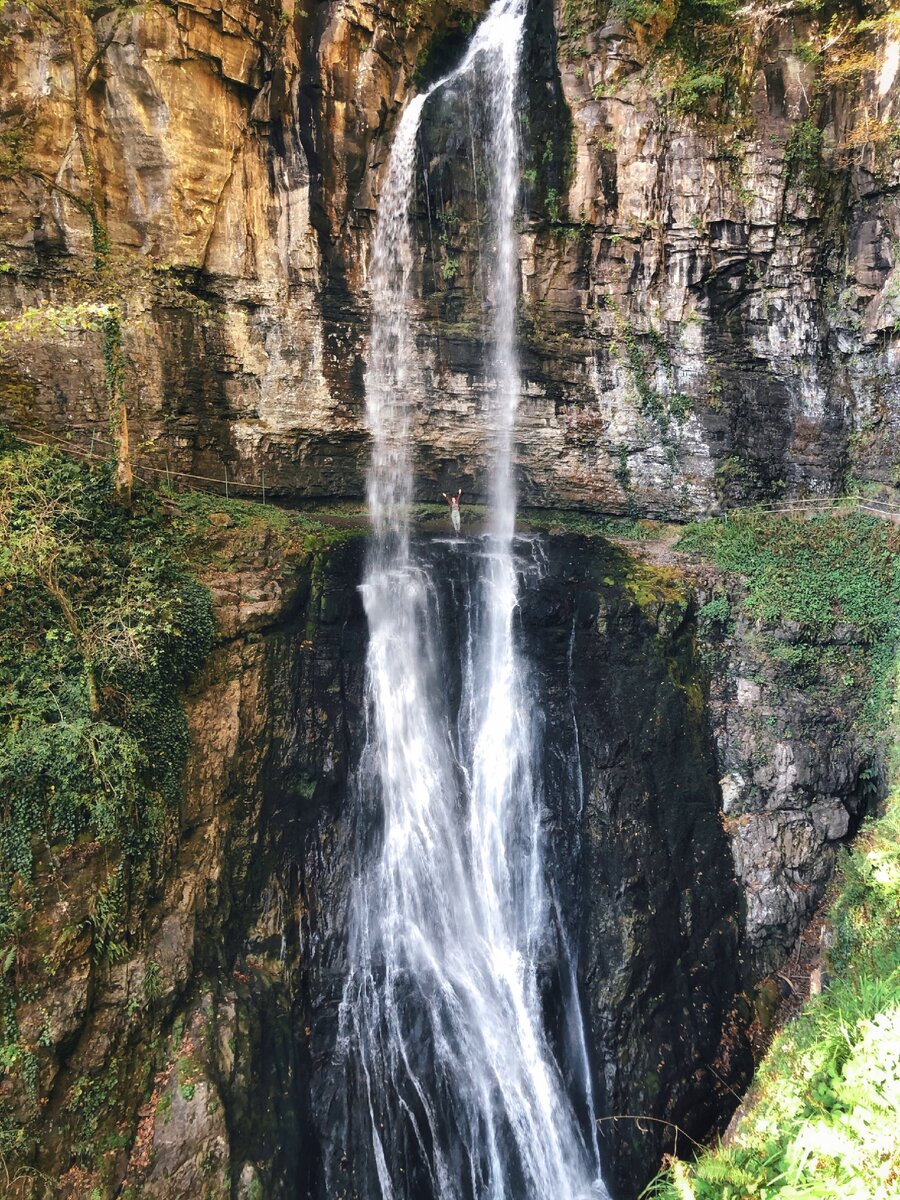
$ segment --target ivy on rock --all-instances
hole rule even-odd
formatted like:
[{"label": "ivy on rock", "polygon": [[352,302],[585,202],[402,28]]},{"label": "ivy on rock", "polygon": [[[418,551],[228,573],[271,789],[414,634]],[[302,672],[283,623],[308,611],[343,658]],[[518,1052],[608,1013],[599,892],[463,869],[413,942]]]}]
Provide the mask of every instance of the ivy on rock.
[{"label": "ivy on rock", "polygon": [[179,692],[211,648],[215,627],[210,596],[176,559],[161,506],[142,496],[131,513],[116,502],[111,467],[87,468],[44,448],[25,447],[8,437],[0,442],[0,826],[0,941],[7,943],[20,923],[21,897],[31,879],[36,854],[56,864],[80,840],[109,846],[125,876],[159,852],[168,821],[178,812],[181,776],[188,750],[188,730]]}]

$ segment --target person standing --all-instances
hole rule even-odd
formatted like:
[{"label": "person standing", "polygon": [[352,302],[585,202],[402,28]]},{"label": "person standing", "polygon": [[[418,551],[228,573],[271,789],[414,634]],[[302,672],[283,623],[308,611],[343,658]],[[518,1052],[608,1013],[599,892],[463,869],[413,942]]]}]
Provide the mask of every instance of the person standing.
[{"label": "person standing", "polygon": [[455,496],[449,496],[445,493],[442,493],[443,497],[449,506],[451,523],[455,533],[459,535],[461,522],[460,513],[460,503],[462,492],[460,488]]}]

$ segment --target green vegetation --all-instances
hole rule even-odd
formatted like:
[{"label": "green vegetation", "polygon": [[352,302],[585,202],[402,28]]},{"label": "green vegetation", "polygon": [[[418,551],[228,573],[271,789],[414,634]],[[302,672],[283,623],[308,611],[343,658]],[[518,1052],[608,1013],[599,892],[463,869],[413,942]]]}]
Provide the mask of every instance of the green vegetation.
[{"label": "green vegetation", "polygon": [[117,849],[126,864],[144,861],[158,847],[168,813],[177,806],[180,775],[187,752],[187,728],[177,693],[210,649],[214,628],[210,597],[173,557],[161,509],[148,499],[130,515],[112,500],[110,471],[85,468],[43,448],[22,447],[7,437],[0,445],[0,589],[5,594],[0,615],[0,791],[6,799],[0,821],[0,931],[16,919],[9,899],[15,879],[29,883],[35,853],[51,851],[54,858],[83,836]]},{"label": "green vegetation", "polygon": [[659,526],[653,521],[603,517],[580,513],[545,510],[525,509],[519,513],[521,521],[532,529],[556,533],[562,532],[591,537],[618,537],[633,540],[647,540],[659,535]]},{"label": "green vegetation", "polygon": [[[732,101],[739,97],[739,83],[742,61],[746,53],[738,11],[741,5],[735,0],[681,0],[657,59],[657,72],[670,87],[671,105],[675,112],[709,116],[728,98]],[[666,7],[661,2],[656,8]]]},{"label": "green vegetation", "polygon": [[821,164],[824,137],[822,132],[812,120],[808,118],[798,122],[793,126],[785,148],[785,161],[791,178],[806,181],[812,177]]},{"label": "green vegetation", "polygon": [[[842,858],[830,898],[831,944],[825,966],[834,977],[828,988],[779,1034],[756,1076],[746,1113],[731,1144],[706,1150],[692,1163],[670,1159],[663,1173],[644,1191],[648,1200],[896,1200],[900,1176],[900,1020],[900,791],[897,787],[888,803],[886,815],[869,825]],[[765,622],[797,623],[800,641],[767,644],[769,659],[807,690],[829,680],[853,697],[864,734],[882,743],[885,724],[898,714],[895,689],[900,608],[900,532],[887,522],[850,512],[842,515],[790,516],[748,512],[688,526],[678,548],[708,555],[722,568],[743,578],[745,612]],[[701,620],[721,625],[730,610],[726,598],[716,596],[701,611]],[[838,623],[850,634],[835,640]],[[900,762],[891,763],[891,772],[896,780]]]},{"label": "green vegetation", "polygon": [[650,1200],[827,1200],[896,1200],[900,1176],[900,1037],[900,793],[891,797],[886,815],[863,831],[841,864],[829,916],[835,938],[827,964],[837,977],[778,1037],[758,1073],[751,1094],[751,1104],[732,1145],[707,1151],[691,1164],[675,1161],[643,1194]]},{"label": "green vegetation", "polygon": [[[606,305],[613,315],[616,345],[631,377],[641,413],[656,420],[662,432],[667,433],[670,419],[683,420],[693,408],[692,398],[678,391],[676,378],[665,336],[659,329],[651,328],[641,336],[627,320],[614,300],[607,298]],[[653,380],[661,368],[666,381],[664,392],[658,391]]]},{"label": "green vegetation", "polygon": [[747,587],[746,608],[751,615],[770,621],[797,621],[810,636],[829,636],[835,621],[851,625],[869,642],[895,633],[900,599],[900,533],[887,522],[855,512],[840,516],[818,514],[805,518],[787,514],[764,514],[747,511],[734,514],[728,521],[711,520],[687,526],[678,544],[679,549],[700,553],[713,559],[720,568],[745,576]]},{"label": "green vegetation", "polygon": [[[276,536],[281,554],[291,562],[320,554],[363,535],[368,529],[366,509],[354,504],[318,506],[313,510],[293,509],[236,498],[226,498],[202,492],[169,493],[165,495],[174,512],[171,516],[171,530],[180,556],[198,567],[210,562],[226,566],[240,550],[243,543],[251,544],[254,539],[269,532]],[[221,549],[209,535],[215,528],[229,543],[226,559],[219,563]],[[432,506],[437,511],[443,511],[443,506]]]},{"label": "green vegetation", "polygon": [[671,0],[614,0],[610,10],[626,20],[635,22],[639,24],[646,24],[655,19],[670,13],[673,7]]},{"label": "green vegetation", "polygon": [[[180,697],[183,684],[203,661],[213,641],[214,621],[209,593],[184,569],[165,511],[151,496],[139,495],[130,513],[115,500],[112,465],[90,469],[48,449],[22,446],[0,430],[0,941],[0,1071],[15,1078],[33,1106],[37,1105],[39,1061],[35,1047],[19,1037],[17,1004],[34,996],[41,970],[52,974],[71,943],[86,936],[95,960],[117,960],[129,953],[129,912],[155,878],[180,807],[180,781],[188,750],[188,728]],[[82,916],[47,945],[43,901],[68,858],[96,851],[99,870]],[[79,1158],[88,1158],[115,1079],[114,1073],[78,1082],[72,1094],[73,1144]],[[4,1116],[0,1124],[0,1158],[27,1149],[30,1121]],[[147,1001],[158,991],[158,966],[150,964],[144,983]]]},{"label": "green vegetation", "polygon": [[[76,954],[90,953],[98,964],[124,960],[142,945],[139,914],[161,877],[178,830],[182,775],[190,744],[182,688],[205,659],[216,635],[211,597],[196,577],[269,553],[308,569],[314,597],[322,589],[328,553],[367,528],[358,508],[336,508],[326,516],[198,493],[161,495],[138,488],[129,509],[116,500],[113,463],[88,467],[52,449],[22,445],[0,428],[0,1077],[21,1103],[0,1109],[0,1167],[28,1160],[43,1099],[43,1049],[55,1043],[49,1015],[37,1037],[18,1021],[24,1004],[38,1002],[45,984]],[[110,1124],[119,1088],[135,1086],[112,1062],[73,1081],[67,1104],[71,1145],[80,1164],[96,1164],[119,1134]],[[143,1022],[163,989],[161,964],[150,958],[128,1007],[129,1016]],[[90,895],[81,895],[68,920],[53,908],[68,873],[84,862]],[[194,1087],[190,1078],[181,1080],[183,1096]]]},{"label": "green vegetation", "polygon": [[699,609],[697,615],[701,633],[706,632],[715,628],[723,630],[729,626],[731,619],[731,607],[726,595],[717,595]]},{"label": "green vegetation", "polygon": [[[768,624],[795,622],[799,628],[796,642],[786,645],[763,632],[760,641],[776,671],[790,683],[805,690],[822,686],[830,692],[830,701],[873,747],[883,735],[891,705],[895,654],[900,636],[900,531],[886,521],[856,513],[811,515],[767,514],[746,510],[732,515],[728,521],[712,520],[686,526],[677,548],[702,554],[744,580],[743,607],[750,616]],[[844,627],[848,635],[833,641],[836,623]]]},{"label": "green vegetation", "polygon": [[703,111],[709,98],[719,97],[725,92],[726,78],[722,72],[709,70],[702,65],[688,65],[677,74],[672,80],[673,105],[678,112],[686,112],[699,113]]}]

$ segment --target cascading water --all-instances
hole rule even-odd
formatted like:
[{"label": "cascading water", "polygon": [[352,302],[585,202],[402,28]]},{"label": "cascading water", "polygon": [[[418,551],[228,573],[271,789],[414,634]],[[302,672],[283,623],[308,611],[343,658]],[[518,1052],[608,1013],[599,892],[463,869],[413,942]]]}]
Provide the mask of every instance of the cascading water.
[{"label": "cascading water", "polygon": [[[357,1098],[346,1152],[363,1154],[372,1167],[362,1185],[380,1199],[567,1200],[604,1196],[592,1133],[586,1140],[543,1027],[539,971],[551,943],[550,906],[543,872],[540,727],[515,629],[518,588],[514,538],[515,503],[511,464],[512,436],[520,386],[515,334],[517,259],[513,222],[518,188],[516,91],[526,0],[497,0],[476,32],[460,68],[410,104],[398,128],[379,210],[371,272],[372,344],[366,386],[373,450],[368,493],[375,531],[363,589],[369,632],[366,740],[354,786],[360,829],[376,832],[359,840],[360,869],[351,901],[349,971],[341,1008],[341,1043]],[[432,92],[464,77],[479,77],[490,107],[489,159],[492,164],[490,294],[493,393],[487,413],[494,445],[490,532],[466,559],[458,602],[459,705],[452,705],[445,682],[448,650],[433,557],[411,545],[408,524],[412,468],[408,395],[415,370],[415,347],[410,324],[412,249],[411,224],[416,138],[422,110]],[[581,1028],[573,987],[567,1024]],[[590,1089],[585,1077],[579,1103],[589,1110]]]}]

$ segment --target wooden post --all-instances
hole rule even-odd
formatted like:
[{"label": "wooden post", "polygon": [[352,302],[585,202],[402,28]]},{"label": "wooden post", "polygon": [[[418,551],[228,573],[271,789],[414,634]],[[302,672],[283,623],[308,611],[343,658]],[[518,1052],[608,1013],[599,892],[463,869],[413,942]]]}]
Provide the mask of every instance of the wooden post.
[{"label": "wooden post", "polygon": [[262,502],[264,506],[266,502],[265,479],[265,473],[263,469],[262,474]]},{"label": "wooden post", "polygon": [[225,498],[228,499],[229,494],[228,481],[227,468],[227,464],[223,464],[224,469],[225,491]]}]

